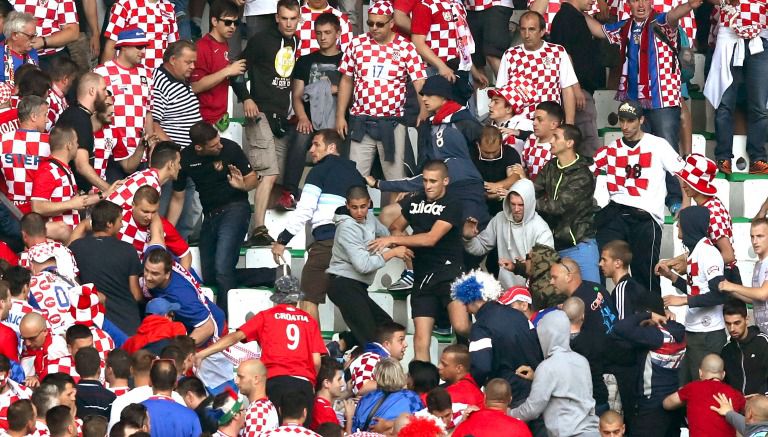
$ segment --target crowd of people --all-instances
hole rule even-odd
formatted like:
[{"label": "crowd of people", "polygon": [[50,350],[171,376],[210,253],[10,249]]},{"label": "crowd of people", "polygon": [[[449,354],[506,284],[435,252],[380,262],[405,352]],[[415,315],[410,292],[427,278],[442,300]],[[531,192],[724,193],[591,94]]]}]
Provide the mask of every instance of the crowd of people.
[{"label": "crowd of people", "polygon": [[[731,174],[734,132],[746,132],[750,174],[768,174],[768,5],[762,0],[614,0],[371,0],[366,12],[356,0],[214,0],[208,4],[209,23],[203,25],[204,0],[106,0],[103,24],[95,0],[12,0],[1,4],[0,157],[0,436],[406,436],[679,436],[683,427],[693,436],[764,436],[768,425],[768,199],[751,222],[751,244],[758,259],[751,284],[743,285],[734,249],[733,221],[713,182],[718,173]],[[691,113],[688,103],[694,50],[709,56],[703,95],[715,109],[715,159],[691,152]],[[407,294],[412,328],[401,325],[368,294],[377,274],[396,257],[405,268],[388,291]],[[229,290],[258,285],[272,287],[269,309],[248,308],[247,320],[238,326],[229,317]],[[621,139],[600,144],[594,91],[614,88]],[[327,342],[318,322],[327,297],[340,312],[348,329]],[[674,216],[683,251],[671,259],[659,259],[665,216]],[[299,279],[284,267],[286,250],[306,233],[312,235]],[[257,247],[279,267],[271,269],[237,268],[241,247]],[[268,209],[287,210],[279,229],[266,227]],[[433,333],[454,334],[435,357]],[[596,202],[598,179],[608,192],[607,205]],[[515,9],[529,9],[520,14],[513,33],[509,25]],[[477,104],[479,92],[488,93],[488,111]],[[662,278],[677,292],[662,292]],[[199,247],[199,265],[189,245]]]}]

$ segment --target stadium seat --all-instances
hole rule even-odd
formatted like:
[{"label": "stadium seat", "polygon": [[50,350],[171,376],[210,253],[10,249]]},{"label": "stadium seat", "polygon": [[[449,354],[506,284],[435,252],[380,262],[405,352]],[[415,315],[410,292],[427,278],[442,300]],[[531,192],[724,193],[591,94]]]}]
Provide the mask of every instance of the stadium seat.
[{"label": "stadium seat", "polygon": [[270,299],[273,290],[264,288],[254,288],[252,289],[231,289],[228,294],[228,300],[229,314],[228,325],[230,329],[237,329],[254,315],[261,311],[275,306]]},{"label": "stadium seat", "polygon": [[[597,128],[599,129],[609,127],[617,127],[618,120],[616,115],[617,113],[619,103],[615,100],[616,92],[615,90],[597,90],[592,94],[595,101],[597,117],[596,118]],[[614,122],[610,124],[609,120]],[[611,116],[612,113],[615,116]]]}]

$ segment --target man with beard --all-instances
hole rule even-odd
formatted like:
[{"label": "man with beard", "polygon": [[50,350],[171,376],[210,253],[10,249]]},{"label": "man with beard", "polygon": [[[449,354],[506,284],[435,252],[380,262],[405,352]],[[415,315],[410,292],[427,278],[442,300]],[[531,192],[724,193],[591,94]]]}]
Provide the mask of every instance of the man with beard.
[{"label": "man with beard", "polygon": [[69,106],[61,115],[58,122],[71,126],[77,134],[79,147],[74,162],[75,175],[77,184],[81,189],[87,190],[92,186],[102,191],[106,191],[110,186],[99,174],[95,169],[94,158],[95,150],[93,128],[91,120],[94,114],[106,112],[107,105],[106,101],[107,97],[106,84],[103,78],[98,74],[89,72],[84,74],[80,79],[77,89],[77,104]]}]

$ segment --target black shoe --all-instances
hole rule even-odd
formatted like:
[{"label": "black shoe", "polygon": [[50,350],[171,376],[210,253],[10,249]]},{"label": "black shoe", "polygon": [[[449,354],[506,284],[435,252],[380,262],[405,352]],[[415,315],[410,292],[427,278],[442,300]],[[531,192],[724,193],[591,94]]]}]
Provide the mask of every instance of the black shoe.
[{"label": "black shoe", "polygon": [[253,230],[251,237],[243,244],[243,247],[266,246],[271,246],[275,241],[269,234],[267,228],[264,226],[259,226]]}]

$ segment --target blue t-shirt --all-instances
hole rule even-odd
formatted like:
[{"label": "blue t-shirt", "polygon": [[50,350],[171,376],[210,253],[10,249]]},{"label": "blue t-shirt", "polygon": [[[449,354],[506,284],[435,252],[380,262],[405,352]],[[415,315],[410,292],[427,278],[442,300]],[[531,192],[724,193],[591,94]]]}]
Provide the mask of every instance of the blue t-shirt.
[{"label": "blue t-shirt", "polygon": [[150,417],[151,431],[150,433],[152,437],[199,437],[202,432],[201,426],[197,415],[194,411],[170,399],[155,399],[151,398],[141,402],[147,409]]},{"label": "blue t-shirt", "polygon": [[184,324],[188,331],[190,332],[203,323],[212,315],[221,335],[223,335],[224,323],[225,318],[222,310],[209,300],[205,298],[208,308],[199,300],[195,286],[191,283],[182,275],[175,271],[171,271],[171,279],[168,286],[164,288],[159,287],[151,290],[153,297],[161,297],[175,303],[179,304],[181,308],[176,313],[176,320]]}]

